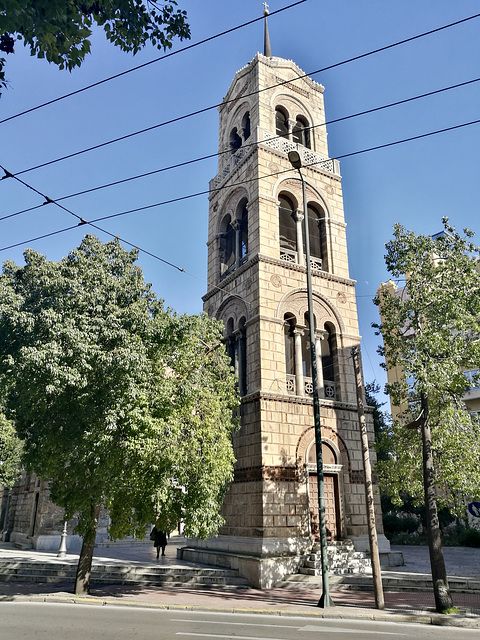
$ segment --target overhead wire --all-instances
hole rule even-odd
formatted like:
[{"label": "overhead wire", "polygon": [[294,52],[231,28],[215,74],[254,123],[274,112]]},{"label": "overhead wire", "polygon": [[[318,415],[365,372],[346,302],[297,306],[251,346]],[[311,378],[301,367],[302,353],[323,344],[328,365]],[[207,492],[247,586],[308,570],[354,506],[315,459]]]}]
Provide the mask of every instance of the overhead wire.
[{"label": "overhead wire", "polygon": [[[215,189],[202,191],[136,208],[104,216],[88,221],[83,220],[80,216],[75,216],[81,219],[80,224],[88,224],[92,226],[99,222],[150,209],[175,203],[196,197],[213,193],[261,179],[280,175],[291,171],[293,169],[290,168],[262,176],[252,178],[236,183],[231,183]],[[411,137],[340,155],[330,160],[338,160],[405,143],[410,142],[446,132],[455,130],[476,124],[480,124],[480,119],[467,122]],[[75,227],[70,227],[40,236],[4,247],[0,247],[0,252],[10,249],[73,229]],[[326,160],[322,159],[302,165],[304,169],[314,166]],[[98,229],[114,237],[118,236],[100,228]],[[50,204],[57,204],[56,200],[48,198]],[[7,173],[6,169],[0,164],[0,168]],[[175,265],[174,265],[178,270],[185,271]],[[45,198],[45,194],[40,194]]]},{"label": "overhead wire", "polygon": [[[90,188],[54,199],[58,202],[96,191],[160,173],[224,155],[231,154],[231,149],[206,155],[133,176]],[[305,130],[313,131],[315,128],[324,127],[350,119],[361,116],[366,115],[424,98],[469,85],[480,81],[480,77],[470,80],[446,87],[428,92],[391,103],[327,121],[323,123],[306,127]],[[0,221],[43,207],[46,203],[31,207],[0,217]],[[280,135],[276,135],[264,140],[261,142],[266,143],[284,137]],[[258,142],[244,144],[241,148],[245,150],[253,146],[258,146]],[[20,172],[13,174],[9,172],[8,175],[3,176],[0,180],[10,177],[17,177],[24,172]]]},{"label": "overhead wire", "polygon": [[[238,96],[197,110],[142,129],[89,147],[37,165],[15,173],[15,175],[21,175],[92,151],[157,129],[210,111],[224,105],[232,103],[238,100]],[[242,99],[256,95],[268,90],[296,82],[302,79],[318,74],[381,52],[457,25],[479,17],[480,13],[474,15],[396,42],[327,66],[318,70],[256,90],[252,92],[243,94]]]},{"label": "overhead wire", "polygon": [[[223,36],[245,27],[264,19],[262,15],[245,23],[208,37],[198,42],[191,44],[159,57],[108,77],[96,82],[48,101],[41,104],[0,120],[1,124],[37,110],[100,85],[104,84],[112,80],[126,75],[135,71],[189,50]],[[268,16],[273,16],[286,10],[294,7],[307,1],[305,0],[298,0],[298,1],[280,9],[270,12]]]}]

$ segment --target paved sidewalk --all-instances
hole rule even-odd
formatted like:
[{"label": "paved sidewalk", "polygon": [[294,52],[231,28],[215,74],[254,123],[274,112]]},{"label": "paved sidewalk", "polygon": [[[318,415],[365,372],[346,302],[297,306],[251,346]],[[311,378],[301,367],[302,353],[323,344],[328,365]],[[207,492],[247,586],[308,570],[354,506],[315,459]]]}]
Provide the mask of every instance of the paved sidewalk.
[{"label": "paved sidewalk", "polygon": [[[433,593],[429,590],[419,592],[385,591],[385,611],[375,609],[373,591],[343,590],[336,577],[331,578],[331,594],[336,606],[330,609],[319,609],[317,605],[321,592],[318,588],[260,590],[249,588],[174,588],[137,585],[114,585],[92,584],[90,597],[73,596],[73,582],[55,584],[0,582],[0,601],[20,599],[112,605],[121,605],[208,610],[263,612],[279,615],[290,615],[397,620],[480,628],[480,593],[453,593],[454,604],[460,609],[460,613],[446,616],[435,613]],[[152,543],[142,544],[102,546],[95,549],[94,563],[127,564],[131,566],[161,566],[178,567],[199,566],[176,558],[176,548],[185,544],[184,538],[172,537],[166,551],[166,557],[156,560]],[[480,579],[480,549],[444,548],[448,578],[459,577]],[[430,571],[427,547],[402,547],[391,548],[404,552],[405,566],[382,571],[383,576],[428,575]],[[40,560],[52,563],[67,562],[76,565],[79,556],[70,554],[64,559],[58,559],[55,554],[28,550],[19,550],[7,543],[0,543],[0,558],[12,560]]]}]

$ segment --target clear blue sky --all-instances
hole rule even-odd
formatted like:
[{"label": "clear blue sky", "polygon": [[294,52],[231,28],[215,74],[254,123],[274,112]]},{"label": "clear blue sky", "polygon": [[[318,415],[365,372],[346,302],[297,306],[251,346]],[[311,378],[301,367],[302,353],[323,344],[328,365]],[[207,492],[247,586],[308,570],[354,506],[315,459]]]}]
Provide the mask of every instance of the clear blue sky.
[{"label": "clear blue sky", "polygon": [[[449,216],[453,225],[479,230],[480,174],[480,128],[478,124],[419,140],[341,160],[351,275],[356,280],[365,380],[385,381],[376,354],[378,340],[369,324],[378,319],[376,308],[371,301],[380,282],[388,278],[384,263],[384,246],[396,221],[420,234],[440,231],[442,216]],[[263,49],[263,23],[258,23],[37,111],[0,124],[0,162],[12,173],[221,102],[235,73]],[[293,60],[307,73],[480,12],[478,2],[471,0],[401,0],[337,0],[331,3],[310,0],[269,19],[273,55]],[[330,120],[480,77],[480,18],[311,77],[325,85],[326,115]],[[213,153],[218,151],[218,113],[215,108],[199,115],[20,176],[53,199],[99,185]],[[206,195],[103,222],[104,228],[187,270],[184,274],[143,254],[138,261],[159,297],[179,312],[200,313],[206,286],[206,253],[208,202]],[[472,85],[329,126],[329,155],[333,157],[479,119],[480,115],[480,82]],[[0,100],[0,120],[23,110],[161,55],[151,46],[133,58],[108,44],[100,31],[94,38],[92,53],[81,68],[70,74],[31,56],[21,47],[7,60],[6,74],[11,84]],[[64,205],[87,220],[207,190],[209,180],[216,174],[217,160],[212,159],[64,201]],[[0,222],[0,247],[22,241],[22,247],[0,252],[0,260],[11,259],[21,265],[23,248],[30,246],[56,261],[69,252],[89,230],[86,226],[33,243],[28,239],[75,224],[75,219],[51,204],[35,211]],[[188,11],[194,42],[257,17],[264,8],[259,0],[179,0],[180,6]],[[40,197],[12,179],[0,181],[0,217],[41,203]],[[270,12],[288,5],[288,0],[270,0]]]}]

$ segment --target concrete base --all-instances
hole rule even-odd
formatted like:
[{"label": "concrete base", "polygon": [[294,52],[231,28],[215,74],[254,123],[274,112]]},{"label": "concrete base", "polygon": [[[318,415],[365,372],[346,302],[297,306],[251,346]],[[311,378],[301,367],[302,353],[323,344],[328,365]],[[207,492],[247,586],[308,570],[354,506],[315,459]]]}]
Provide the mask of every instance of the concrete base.
[{"label": "concrete base", "polygon": [[[382,567],[404,566],[404,561],[402,553],[398,551],[392,553],[390,546],[390,542],[384,534],[378,534],[377,537],[378,545],[379,549],[380,563]],[[370,554],[370,549],[369,536],[366,534],[359,536],[350,536],[350,538],[353,542],[356,550],[365,552]]]},{"label": "concrete base", "polygon": [[238,571],[239,575],[247,579],[252,587],[262,589],[271,588],[288,574],[297,572],[304,563],[312,545],[311,539],[297,538],[288,539],[282,538],[256,538],[219,536],[208,540],[192,539],[187,546],[177,550],[177,557],[180,559],[233,569]]},{"label": "concrete base", "polygon": [[[354,544],[356,551],[361,551],[365,552],[370,553],[370,547],[369,538],[368,534],[364,534],[359,536],[347,536]],[[379,553],[386,553],[390,552],[390,542],[384,534],[377,534],[377,538]]]}]

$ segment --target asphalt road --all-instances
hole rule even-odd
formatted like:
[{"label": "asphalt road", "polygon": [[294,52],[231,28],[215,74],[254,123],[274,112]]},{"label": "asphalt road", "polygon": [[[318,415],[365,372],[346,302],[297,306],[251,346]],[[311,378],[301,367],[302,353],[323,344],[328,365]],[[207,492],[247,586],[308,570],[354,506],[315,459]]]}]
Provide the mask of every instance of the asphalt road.
[{"label": "asphalt road", "polygon": [[357,638],[368,640],[390,640],[414,638],[418,640],[449,640],[453,637],[457,640],[472,640],[478,638],[478,629],[464,629],[423,625],[360,620],[341,620],[263,615],[231,614],[208,612],[173,611],[143,608],[98,606],[79,604],[67,604],[20,602],[1,602],[0,607],[0,640],[7,640],[173,640],[200,640],[204,638],[214,640],[335,640],[353,640]]}]

